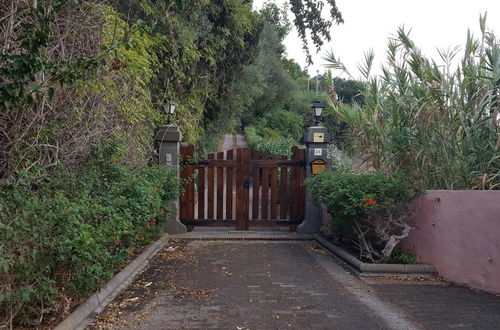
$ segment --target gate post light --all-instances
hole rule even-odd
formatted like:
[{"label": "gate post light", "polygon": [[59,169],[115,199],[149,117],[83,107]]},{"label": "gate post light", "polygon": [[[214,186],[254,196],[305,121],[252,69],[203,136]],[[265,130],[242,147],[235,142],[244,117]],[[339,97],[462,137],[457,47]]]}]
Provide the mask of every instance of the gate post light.
[{"label": "gate post light", "polygon": [[[156,147],[157,153],[158,165],[173,168],[179,168],[181,156],[180,151],[180,147],[182,140],[182,134],[178,127],[174,122],[172,118],[176,110],[176,103],[166,97],[162,99],[160,111],[165,114],[166,123],[159,126],[154,138],[154,142]],[[180,211],[178,201],[174,201],[168,204],[171,211],[169,214],[169,220],[162,225],[164,232],[171,234],[180,234],[187,233],[187,228],[180,221]],[[179,178],[179,173],[177,170],[176,177]]]},{"label": "gate post light", "polygon": [[312,107],[314,118],[315,116],[315,125],[318,126],[319,126],[319,120],[322,115],[323,109],[324,111],[325,106],[320,100],[316,100],[313,105]]},{"label": "gate post light", "polygon": [[[325,107],[325,105],[320,101],[316,99],[311,108],[316,121],[316,125],[306,128],[304,136],[304,142],[306,146],[305,155],[306,153],[306,178],[310,178],[318,174],[323,171],[331,169],[331,160],[328,156],[328,145],[331,141],[330,136],[326,127],[320,126],[319,121]],[[323,225],[324,214],[321,206],[314,198],[311,189],[306,188],[305,211],[304,220],[297,228],[297,232],[303,234],[312,234],[319,233]]]},{"label": "gate post light", "polygon": [[175,114],[176,107],[176,103],[172,100],[163,103],[163,107],[164,111],[167,116],[167,124],[171,121],[171,117]]}]

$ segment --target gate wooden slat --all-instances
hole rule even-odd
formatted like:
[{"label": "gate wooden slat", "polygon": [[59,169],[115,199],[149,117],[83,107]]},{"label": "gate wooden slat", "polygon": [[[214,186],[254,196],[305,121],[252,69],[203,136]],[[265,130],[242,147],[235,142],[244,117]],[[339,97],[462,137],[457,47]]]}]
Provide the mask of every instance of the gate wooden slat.
[{"label": "gate wooden slat", "polygon": [[247,189],[245,189],[244,184],[246,176],[246,171],[245,160],[248,159],[247,149],[237,148],[237,161],[239,165],[237,169],[236,190],[237,195],[236,208],[236,230],[246,230],[248,227],[248,221],[245,221],[248,219],[246,209],[247,208],[246,202],[248,194],[246,193]]},{"label": "gate wooden slat", "polygon": [[269,168],[263,168],[262,171],[262,193],[261,197],[262,201],[261,205],[262,209],[261,211],[262,215],[262,219],[268,219],[269,197]]},{"label": "gate wooden slat", "polygon": [[260,185],[260,173],[259,168],[254,168],[253,171],[253,177],[252,198],[252,219],[258,219],[259,215],[259,207]]},{"label": "gate wooden slat", "polygon": [[236,226],[235,226],[237,230],[242,230],[244,224],[242,223],[244,214],[244,206],[242,202],[243,198],[243,177],[242,173],[243,157],[243,150],[239,148],[236,151],[236,157],[238,165],[236,175]]},{"label": "gate wooden slat", "polygon": [[248,230],[249,228],[249,215],[250,211],[249,198],[250,188],[249,190],[250,185],[250,181],[249,179],[251,174],[250,171],[249,164],[250,158],[250,154],[249,149],[242,149],[244,150],[243,155],[243,165],[242,163],[243,169],[244,177],[248,184],[248,185],[244,190],[243,194],[244,200],[243,198],[244,208],[244,230]]},{"label": "gate wooden slat", "polygon": [[[297,205],[298,199],[298,182],[299,170],[297,167],[293,167],[291,171],[290,190],[290,216],[290,220],[296,220],[298,216],[297,209],[294,205]],[[298,147],[295,145],[292,149],[292,161],[294,162],[299,161],[300,156]]]},{"label": "gate wooden slat", "polygon": [[[180,203],[179,208],[179,216],[181,220],[188,220],[186,216],[186,194],[185,189],[179,199]],[[180,156],[181,160],[183,160],[187,158],[187,146],[181,144],[180,149]],[[180,179],[182,180],[187,179],[187,167],[185,166],[181,166],[180,171]]]},{"label": "gate wooden slat", "polygon": [[198,219],[204,219],[205,215],[205,168],[203,167],[199,167],[198,170]]},{"label": "gate wooden slat", "polygon": [[[270,169],[271,174],[270,191],[271,189],[270,204],[270,218],[273,219],[277,219],[278,215],[277,214],[277,208],[278,186],[278,168],[274,167]],[[279,159],[278,157],[274,156],[273,159]]]},{"label": "gate wooden slat", "polygon": [[[190,179],[190,183],[189,183],[187,188],[188,196],[188,215],[190,219],[194,219],[194,215],[195,195],[195,185],[194,178],[195,170],[194,166],[189,166],[188,169],[188,175]],[[191,156],[192,157],[194,153],[194,145],[190,144],[189,147],[189,152]]]},{"label": "gate wooden slat", "polygon": [[[306,176],[306,170],[303,166],[297,169],[299,174],[298,183],[298,187],[297,210],[297,215],[296,220],[304,219],[305,213],[305,192],[306,194],[304,183]],[[299,153],[299,161],[305,161],[306,151],[305,149],[300,149],[298,155]]]},{"label": "gate wooden slat", "polygon": [[[292,171],[291,185],[292,187],[291,191],[292,193],[290,204],[290,221],[297,221],[303,219],[304,209],[305,205],[304,201],[305,195],[305,189],[303,185],[303,181],[305,177],[305,167],[294,167]],[[299,148],[295,147],[291,149],[293,154],[292,159],[295,162],[303,162],[305,159],[305,150],[297,149]],[[295,224],[289,227],[291,231],[296,231],[297,227]]]},{"label": "gate wooden slat", "polygon": [[[214,219],[214,168],[212,167],[208,167],[207,172],[207,182],[208,186],[207,199],[207,219]],[[215,155],[211,154],[207,156],[209,160],[214,159],[214,156]]]},{"label": "gate wooden slat", "polygon": [[[193,179],[194,173],[194,166],[186,165],[181,170],[181,178],[186,180],[187,182],[184,187],[184,192],[182,198],[183,202],[180,211],[180,215],[181,219],[190,220],[194,218],[194,183]],[[181,157],[184,160],[188,159],[192,157],[194,153],[194,146],[190,143],[189,145],[180,147]]]},{"label": "gate wooden slat", "polygon": [[[260,173],[259,168],[255,167],[254,166],[252,174],[251,172],[252,178],[252,219],[258,219],[259,217],[259,207],[260,185]],[[261,155],[257,151],[253,150],[251,150],[251,155],[250,159],[255,160],[259,159]]]},{"label": "gate wooden slat", "polygon": [[[306,189],[304,185],[304,181],[306,178],[306,171],[305,167],[299,167],[298,170],[299,178],[297,184],[298,193],[297,200],[297,220],[304,219],[306,204],[305,206]],[[299,149],[299,161],[305,161],[306,157],[306,153],[305,149]]]},{"label": "gate wooden slat", "polygon": [[[279,200],[280,206],[279,215],[280,219],[286,219],[287,217],[287,213],[288,207],[287,207],[288,185],[288,168],[286,167],[281,167],[280,170],[280,193]],[[287,160],[287,156],[284,156],[280,158],[283,160]]]},{"label": "gate wooden slat", "polygon": [[[217,213],[216,218],[218,219],[222,219],[223,217],[223,213],[224,207],[223,209],[224,193],[224,168],[222,167],[218,167],[217,170]],[[222,160],[224,159],[224,152],[221,152],[217,153],[217,159]]]},{"label": "gate wooden slat", "polygon": [[[227,168],[226,169],[226,214],[225,218],[228,219],[234,219],[233,216],[233,168],[229,167]],[[233,160],[233,150],[228,150],[226,156],[227,160]]]}]

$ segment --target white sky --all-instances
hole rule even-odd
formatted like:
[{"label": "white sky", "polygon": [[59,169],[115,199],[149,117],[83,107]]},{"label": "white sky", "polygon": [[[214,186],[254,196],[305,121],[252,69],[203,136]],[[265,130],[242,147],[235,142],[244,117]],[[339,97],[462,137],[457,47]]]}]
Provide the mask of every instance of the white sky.
[{"label": "white sky", "polygon": [[[487,27],[495,32],[500,39],[500,0],[371,0],[337,0],[337,5],[343,16],[345,23],[331,28],[332,42],[324,45],[321,51],[317,54],[312,44],[310,45],[313,56],[314,65],[308,69],[311,76],[316,75],[316,70],[325,71],[321,58],[326,50],[332,50],[354,76],[358,77],[357,64],[363,61],[365,51],[371,48],[375,51],[376,58],[374,68],[375,73],[379,72],[380,63],[384,62],[387,39],[396,33],[398,27],[402,25],[411,30],[410,36],[422,51],[433,58],[438,59],[436,48],[444,49],[465,44],[467,29],[470,28],[474,35],[479,36],[479,14],[488,11]],[[285,40],[288,56],[296,60],[303,67],[307,66],[297,33],[293,31]],[[254,0],[254,8],[259,9],[266,0]],[[280,6],[286,0],[273,0]],[[289,19],[293,19],[291,12]]]}]

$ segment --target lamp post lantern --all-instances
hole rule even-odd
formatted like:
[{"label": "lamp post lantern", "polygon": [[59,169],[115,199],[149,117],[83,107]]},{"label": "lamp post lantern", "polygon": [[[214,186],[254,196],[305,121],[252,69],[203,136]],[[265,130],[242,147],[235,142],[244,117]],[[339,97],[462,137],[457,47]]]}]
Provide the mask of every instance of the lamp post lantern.
[{"label": "lamp post lantern", "polygon": [[168,109],[168,113],[169,115],[173,115],[175,112],[176,107],[176,103],[175,102],[171,100],[172,101],[169,101]]},{"label": "lamp post lantern", "polygon": [[172,121],[171,118],[175,113],[176,109],[176,105],[175,101],[171,100],[169,101],[164,103],[164,109],[165,113],[167,116],[167,124]]},{"label": "lamp post lantern", "polygon": [[315,116],[315,125],[318,126],[319,126],[319,119],[321,118],[323,110],[324,110],[325,106],[320,100],[316,100],[313,105],[312,107],[313,113],[314,118]]}]

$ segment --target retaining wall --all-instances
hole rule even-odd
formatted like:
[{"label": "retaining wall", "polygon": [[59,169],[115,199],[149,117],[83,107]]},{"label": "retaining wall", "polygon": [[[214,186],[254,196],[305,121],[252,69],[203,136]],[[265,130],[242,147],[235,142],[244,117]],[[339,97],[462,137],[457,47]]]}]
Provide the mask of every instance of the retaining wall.
[{"label": "retaining wall", "polygon": [[434,264],[441,276],[450,281],[468,285],[474,288],[499,294],[500,290],[500,191],[474,191],[434,190],[429,192],[420,200],[420,213],[411,220],[411,224],[417,228],[402,243],[402,247],[416,253],[419,262]]}]

